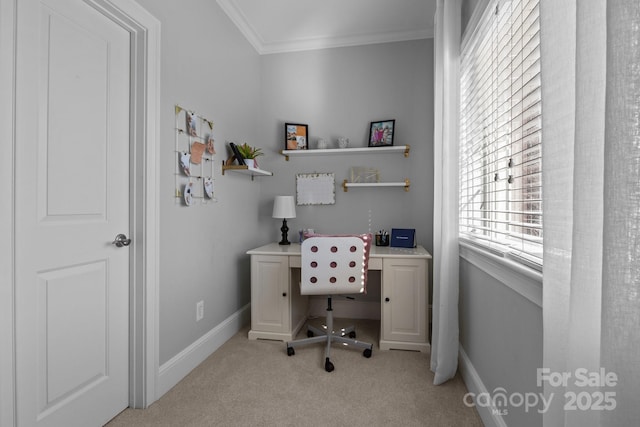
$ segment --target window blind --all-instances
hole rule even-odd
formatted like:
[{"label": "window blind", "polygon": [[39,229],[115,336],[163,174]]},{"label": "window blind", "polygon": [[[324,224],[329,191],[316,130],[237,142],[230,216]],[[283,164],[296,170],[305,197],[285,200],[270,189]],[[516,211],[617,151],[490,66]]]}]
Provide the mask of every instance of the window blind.
[{"label": "window blind", "polygon": [[461,237],[501,254],[535,267],[542,265],[542,208],[541,157],[542,151],[539,0],[495,0],[490,2],[474,33],[463,48],[461,60],[460,109],[460,179],[459,220]]}]

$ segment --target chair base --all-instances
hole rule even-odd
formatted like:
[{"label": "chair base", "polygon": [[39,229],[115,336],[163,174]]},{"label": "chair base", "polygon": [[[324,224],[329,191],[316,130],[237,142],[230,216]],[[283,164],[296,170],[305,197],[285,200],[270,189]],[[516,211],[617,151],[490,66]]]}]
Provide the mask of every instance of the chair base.
[{"label": "chair base", "polygon": [[363,356],[367,358],[371,357],[373,348],[373,344],[355,340],[355,330],[352,325],[337,332],[333,331],[333,312],[331,306],[331,297],[329,297],[327,310],[325,330],[309,325],[307,333],[308,338],[291,341],[286,343],[287,349],[287,355],[291,356],[295,354],[294,348],[317,343],[325,343],[325,371],[330,372],[334,371],[334,366],[330,359],[331,344],[335,342],[347,345],[354,348],[363,349]]}]

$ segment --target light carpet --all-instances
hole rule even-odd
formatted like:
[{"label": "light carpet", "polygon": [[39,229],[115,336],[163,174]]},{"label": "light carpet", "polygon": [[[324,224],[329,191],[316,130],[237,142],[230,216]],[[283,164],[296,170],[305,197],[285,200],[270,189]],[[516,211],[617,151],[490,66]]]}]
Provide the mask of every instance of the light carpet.
[{"label": "light carpet", "polygon": [[[433,386],[433,374],[429,368],[429,354],[410,351],[378,351],[379,321],[365,320],[336,320],[336,326],[355,324],[358,339],[374,343],[373,357],[364,358],[361,350],[342,348],[334,343],[331,358],[336,370],[328,374],[324,369],[324,346],[320,344],[297,348],[294,356],[288,357],[284,342],[247,339],[248,326],[240,331],[167,393],[145,410],[127,409],[107,424],[108,427],[131,426],[372,426],[483,426],[476,409],[465,406],[463,397],[467,390],[459,375],[442,385]],[[299,337],[307,336],[305,331]]]}]

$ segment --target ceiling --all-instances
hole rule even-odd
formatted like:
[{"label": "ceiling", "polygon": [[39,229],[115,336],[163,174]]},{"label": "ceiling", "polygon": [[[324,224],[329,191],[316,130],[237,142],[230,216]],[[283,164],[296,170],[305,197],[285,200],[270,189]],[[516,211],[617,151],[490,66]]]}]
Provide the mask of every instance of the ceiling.
[{"label": "ceiling", "polygon": [[429,38],[434,36],[433,22],[436,0],[216,0],[220,6],[254,47],[259,54],[265,54],[399,41]]}]

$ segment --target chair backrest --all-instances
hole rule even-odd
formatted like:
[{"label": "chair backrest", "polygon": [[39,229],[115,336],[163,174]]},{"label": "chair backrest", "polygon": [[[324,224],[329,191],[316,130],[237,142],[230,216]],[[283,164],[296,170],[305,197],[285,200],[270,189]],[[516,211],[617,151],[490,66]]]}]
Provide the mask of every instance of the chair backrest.
[{"label": "chair backrest", "polygon": [[302,242],[301,249],[301,294],[308,295],[352,294],[365,292],[366,278],[366,268],[367,254],[365,250],[365,244],[361,237],[347,236],[324,236],[322,237],[309,237]]}]

